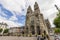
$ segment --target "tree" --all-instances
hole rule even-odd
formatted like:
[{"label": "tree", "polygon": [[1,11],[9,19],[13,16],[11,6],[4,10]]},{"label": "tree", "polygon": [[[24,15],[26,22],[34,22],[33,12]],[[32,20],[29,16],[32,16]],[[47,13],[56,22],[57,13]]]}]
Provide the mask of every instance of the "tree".
[{"label": "tree", "polygon": [[9,31],[9,29],[5,29],[3,33],[8,33]]},{"label": "tree", "polygon": [[56,18],[54,20],[54,25],[58,28],[60,28],[60,11],[58,7],[57,6],[56,4],[55,6],[59,13],[58,13]]},{"label": "tree", "polygon": [[60,28],[55,28],[55,32],[54,30],[55,33],[60,33]]},{"label": "tree", "polygon": [[1,29],[0,27],[0,34],[3,30],[2,27]]},{"label": "tree", "polygon": [[58,17],[54,19],[54,23],[57,28],[60,28],[60,18]]}]

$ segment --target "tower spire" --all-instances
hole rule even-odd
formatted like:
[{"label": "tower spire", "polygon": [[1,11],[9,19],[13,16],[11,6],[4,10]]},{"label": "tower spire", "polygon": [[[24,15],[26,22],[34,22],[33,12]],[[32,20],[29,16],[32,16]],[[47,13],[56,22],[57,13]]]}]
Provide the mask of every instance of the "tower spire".
[{"label": "tower spire", "polygon": [[35,5],[38,5],[37,1],[36,3],[35,1]]},{"label": "tower spire", "polygon": [[31,16],[30,15],[32,14],[32,10],[30,5],[27,9],[27,15]]},{"label": "tower spire", "polygon": [[32,10],[30,4],[28,8],[27,10],[33,11]]},{"label": "tower spire", "polygon": [[34,7],[34,13],[38,15],[40,14],[40,10],[37,2],[35,2]]},{"label": "tower spire", "polygon": [[38,3],[36,1],[34,7],[38,7]]},{"label": "tower spire", "polygon": [[34,10],[39,9],[38,3],[36,1],[34,5]]}]

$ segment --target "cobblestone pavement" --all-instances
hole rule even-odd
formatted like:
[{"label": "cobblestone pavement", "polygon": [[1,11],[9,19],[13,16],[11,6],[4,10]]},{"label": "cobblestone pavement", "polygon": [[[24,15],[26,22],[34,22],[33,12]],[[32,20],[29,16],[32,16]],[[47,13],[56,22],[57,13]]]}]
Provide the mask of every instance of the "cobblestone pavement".
[{"label": "cobblestone pavement", "polygon": [[37,40],[37,38],[35,37],[23,37],[11,36],[0,36],[0,40]]}]

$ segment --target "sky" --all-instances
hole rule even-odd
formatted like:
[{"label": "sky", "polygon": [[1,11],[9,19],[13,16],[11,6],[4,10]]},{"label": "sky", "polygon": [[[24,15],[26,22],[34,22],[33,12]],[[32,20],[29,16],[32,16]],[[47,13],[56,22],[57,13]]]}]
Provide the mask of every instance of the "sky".
[{"label": "sky", "polygon": [[26,15],[27,9],[29,5],[31,6],[32,10],[34,10],[34,6],[35,2],[37,2],[39,6],[40,10],[40,11],[44,16],[45,20],[46,19],[48,18],[51,24],[51,27],[54,27],[53,22],[54,18],[55,18],[58,11],[56,9],[54,5],[56,4],[59,8],[60,6],[60,0],[0,0],[0,22],[3,22],[8,24],[10,28],[11,27],[19,27],[25,25]]}]

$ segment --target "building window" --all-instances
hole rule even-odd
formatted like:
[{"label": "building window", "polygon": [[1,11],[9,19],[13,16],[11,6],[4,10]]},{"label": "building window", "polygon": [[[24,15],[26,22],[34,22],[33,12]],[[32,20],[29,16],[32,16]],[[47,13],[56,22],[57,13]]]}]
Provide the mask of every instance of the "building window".
[{"label": "building window", "polygon": [[38,13],[36,13],[35,16],[38,17]]},{"label": "building window", "polygon": [[29,13],[29,11],[26,12]]},{"label": "building window", "polygon": [[26,32],[28,35],[28,27],[26,27]]},{"label": "building window", "polygon": [[32,19],[31,24],[34,24],[34,20],[33,21]]},{"label": "building window", "polygon": [[36,6],[34,10],[37,10],[39,8],[37,7]]},{"label": "building window", "polygon": [[28,28],[29,27],[25,28],[28,29]]},{"label": "building window", "polygon": [[24,34],[24,31],[22,31],[22,34]]},{"label": "building window", "polygon": [[44,29],[44,33],[46,36],[46,31]]},{"label": "building window", "polygon": [[35,16],[38,17],[37,13]]}]

